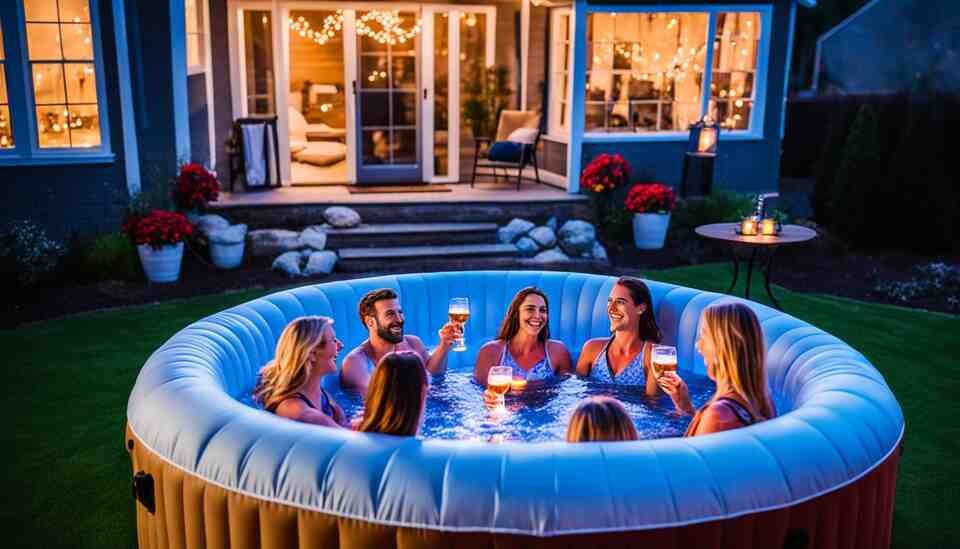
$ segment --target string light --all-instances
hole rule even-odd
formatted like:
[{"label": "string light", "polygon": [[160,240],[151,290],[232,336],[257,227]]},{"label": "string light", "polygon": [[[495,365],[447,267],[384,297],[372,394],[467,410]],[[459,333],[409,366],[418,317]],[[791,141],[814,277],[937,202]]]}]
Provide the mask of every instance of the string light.
[{"label": "string light", "polygon": [[[404,43],[418,35],[421,29],[421,20],[417,20],[412,29],[406,30],[401,25],[403,21],[398,10],[388,11],[374,10],[366,13],[357,20],[356,25],[357,34],[361,36],[367,36],[381,44],[395,45]],[[375,31],[369,24],[371,21],[377,23],[381,29]]]},{"label": "string light", "polygon": [[326,16],[323,21],[319,30],[311,28],[310,22],[306,20],[303,16],[299,16],[296,20],[289,20],[289,24],[290,28],[302,37],[312,40],[320,45],[324,45],[336,36],[337,33],[342,30],[344,18],[343,10],[338,10],[333,14]]}]

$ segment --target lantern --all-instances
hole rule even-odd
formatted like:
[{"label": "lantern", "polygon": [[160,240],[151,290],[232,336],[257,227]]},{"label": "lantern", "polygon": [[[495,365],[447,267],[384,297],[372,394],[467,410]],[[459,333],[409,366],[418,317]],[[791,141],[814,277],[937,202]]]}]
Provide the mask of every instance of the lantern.
[{"label": "lantern", "polygon": [[708,117],[705,117],[690,126],[690,134],[687,152],[716,155],[719,135],[719,125]]},{"label": "lantern", "polygon": [[712,190],[714,164],[716,159],[720,126],[709,117],[705,117],[689,127],[690,132],[687,149],[684,159],[680,188],[680,196],[686,197],[693,196],[709,195]]}]

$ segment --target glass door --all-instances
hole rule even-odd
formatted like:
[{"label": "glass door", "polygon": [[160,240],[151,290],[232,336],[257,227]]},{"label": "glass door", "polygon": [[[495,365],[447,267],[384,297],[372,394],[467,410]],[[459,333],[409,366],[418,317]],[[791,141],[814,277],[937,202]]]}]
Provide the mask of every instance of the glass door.
[{"label": "glass door", "polygon": [[356,79],[353,84],[356,97],[358,128],[357,136],[358,150],[357,183],[421,183],[423,176],[420,155],[420,91],[418,73],[418,54],[421,24],[417,11],[357,11],[355,24],[358,66]]}]

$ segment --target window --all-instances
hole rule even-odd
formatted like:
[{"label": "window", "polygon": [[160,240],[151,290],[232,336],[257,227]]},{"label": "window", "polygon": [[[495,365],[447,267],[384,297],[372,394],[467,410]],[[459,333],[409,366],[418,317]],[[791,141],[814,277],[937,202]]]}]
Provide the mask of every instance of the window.
[{"label": "window", "polygon": [[711,80],[710,109],[711,117],[718,121],[723,129],[748,130],[755,100],[755,87],[760,41],[760,13],[745,12],[743,13],[718,13],[714,49]]},{"label": "window", "polygon": [[[585,131],[591,133],[667,134],[684,132],[707,112],[726,129],[747,132],[760,126],[761,120],[753,121],[754,113],[761,113],[757,98],[758,82],[766,68],[761,65],[763,11],[738,12],[707,8],[685,11],[680,7],[678,11],[613,13],[599,12],[586,14],[586,83],[584,107]],[[559,53],[560,38],[552,42],[550,105],[568,101],[571,91],[564,91],[570,70],[569,58]],[[554,36],[569,37],[570,20],[554,9]],[[568,126],[560,113],[551,116],[551,128],[567,132]]]},{"label": "window", "polygon": [[207,67],[206,50],[206,25],[204,0],[185,0],[185,19],[187,50],[187,58],[188,74],[195,74],[205,72]]},{"label": "window", "polygon": [[550,69],[550,95],[548,105],[549,112],[548,133],[555,136],[565,135],[569,128],[568,111],[569,104],[570,44],[570,26],[572,14],[570,8],[559,8],[553,10],[551,14]]},{"label": "window", "polygon": [[5,59],[3,41],[3,34],[2,27],[0,27],[0,149],[6,149],[13,148],[14,144],[12,132],[12,123],[10,114],[6,83]]},{"label": "window", "polygon": [[36,113],[38,144],[40,148],[79,148],[98,147],[101,143],[97,83],[91,21],[88,0],[23,0],[29,69],[32,76],[34,104]]}]

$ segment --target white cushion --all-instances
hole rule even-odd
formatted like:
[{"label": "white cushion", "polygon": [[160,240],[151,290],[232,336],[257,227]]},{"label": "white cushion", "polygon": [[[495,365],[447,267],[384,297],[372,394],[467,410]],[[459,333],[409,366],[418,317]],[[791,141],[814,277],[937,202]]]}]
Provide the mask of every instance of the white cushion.
[{"label": "white cushion", "polygon": [[536,128],[519,128],[510,133],[507,140],[509,141],[526,144],[533,144],[535,141],[539,130]]},{"label": "white cushion", "polygon": [[288,123],[289,137],[291,142],[298,141],[306,142],[307,140],[306,134],[308,126],[308,124],[302,113],[292,107],[288,107]]}]

